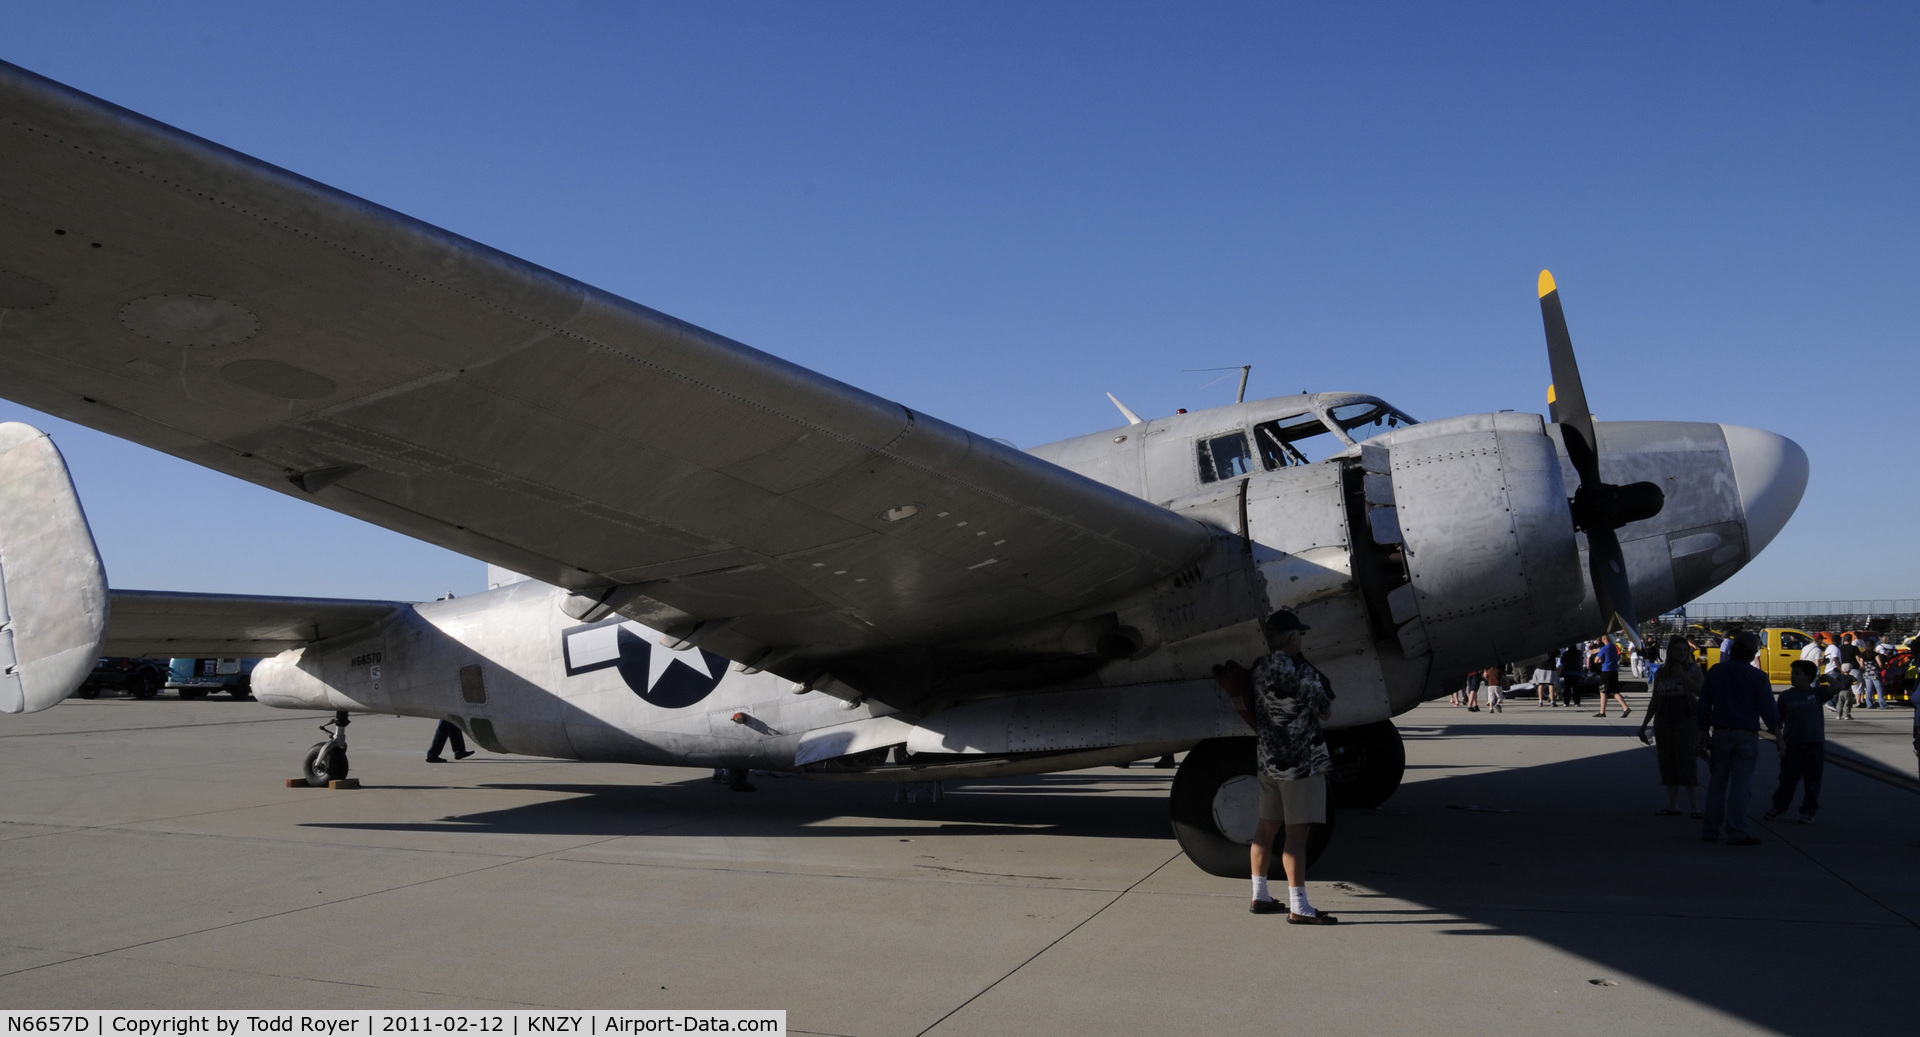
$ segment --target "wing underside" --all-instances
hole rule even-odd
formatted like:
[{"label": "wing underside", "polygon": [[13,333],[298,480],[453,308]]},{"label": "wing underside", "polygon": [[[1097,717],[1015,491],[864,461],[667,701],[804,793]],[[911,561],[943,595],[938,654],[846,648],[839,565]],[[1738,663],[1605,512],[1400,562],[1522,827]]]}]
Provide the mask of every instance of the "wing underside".
[{"label": "wing underside", "polygon": [[738,660],[813,660],[943,641],[1108,601],[1180,569],[1205,550],[1206,534],[1193,522],[987,439],[666,316],[0,63],[0,393],[25,404],[608,602]]}]

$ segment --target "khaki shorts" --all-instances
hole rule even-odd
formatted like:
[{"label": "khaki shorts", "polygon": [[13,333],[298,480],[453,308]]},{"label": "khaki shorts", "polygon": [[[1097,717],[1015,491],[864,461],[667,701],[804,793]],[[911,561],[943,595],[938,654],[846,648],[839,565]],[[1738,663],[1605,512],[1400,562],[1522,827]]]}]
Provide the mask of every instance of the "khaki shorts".
[{"label": "khaki shorts", "polygon": [[1258,779],[1260,789],[1259,815],[1262,820],[1279,820],[1289,824],[1326,823],[1327,781],[1324,775],[1295,780],[1275,780],[1262,775]]}]

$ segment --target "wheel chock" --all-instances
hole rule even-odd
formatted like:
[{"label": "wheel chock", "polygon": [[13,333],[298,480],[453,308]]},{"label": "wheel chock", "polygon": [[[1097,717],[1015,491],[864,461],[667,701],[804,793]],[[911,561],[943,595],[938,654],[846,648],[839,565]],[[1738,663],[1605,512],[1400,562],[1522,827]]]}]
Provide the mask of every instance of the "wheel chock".
[{"label": "wheel chock", "polygon": [[304,777],[300,778],[289,778],[285,780],[285,787],[290,788],[307,788],[312,787]]},{"label": "wheel chock", "polygon": [[361,785],[359,779],[355,778],[347,778],[330,781],[327,787],[332,790],[355,789],[360,789]]}]

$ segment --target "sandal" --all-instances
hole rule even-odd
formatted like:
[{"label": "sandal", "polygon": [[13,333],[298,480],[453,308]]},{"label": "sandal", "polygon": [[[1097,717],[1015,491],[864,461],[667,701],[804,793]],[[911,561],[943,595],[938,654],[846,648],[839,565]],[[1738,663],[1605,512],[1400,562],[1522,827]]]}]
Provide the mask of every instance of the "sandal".
[{"label": "sandal", "polygon": [[1678,816],[1682,813],[1676,809],[1667,808],[1655,811],[1655,816]]}]

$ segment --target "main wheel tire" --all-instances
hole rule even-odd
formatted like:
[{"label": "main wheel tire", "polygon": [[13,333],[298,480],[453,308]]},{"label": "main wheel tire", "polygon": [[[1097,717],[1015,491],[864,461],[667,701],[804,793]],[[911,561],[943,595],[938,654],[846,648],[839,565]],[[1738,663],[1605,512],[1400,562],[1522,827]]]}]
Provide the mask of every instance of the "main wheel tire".
[{"label": "main wheel tire", "polygon": [[1394,794],[1403,779],[1406,760],[1404,744],[1396,727],[1389,720],[1373,724],[1326,733],[1335,768],[1330,776],[1334,795],[1340,808],[1369,809],[1382,805]]},{"label": "main wheel tire", "polygon": [[330,742],[320,742],[311,747],[304,756],[302,765],[303,775],[309,786],[318,787],[327,785],[329,781],[345,779],[348,775],[349,766],[346,749],[336,748],[329,752]]},{"label": "main wheel tire", "polygon": [[145,673],[137,673],[129,677],[126,687],[129,693],[133,698],[143,700],[152,699],[158,692],[159,688]]},{"label": "main wheel tire", "polygon": [[96,699],[99,695],[100,691],[98,685],[87,684],[79,688],[76,693],[78,697],[85,699]]},{"label": "main wheel tire", "polygon": [[[1255,738],[1237,737],[1204,740],[1187,754],[1174,778],[1169,805],[1174,836],[1191,860],[1202,870],[1220,877],[1247,877],[1249,870],[1249,844],[1258,815],[1258,785],[1255,774]],[[1309,867],[1318,860],[1330,841],[1336,818],[1330,795],[1326,824],[1314,825],[1306,848]],[[1285,877],[1278,846],[1270,855],[1269,878]],[[1223,831],[1222,820],[1231,831]]]}]

